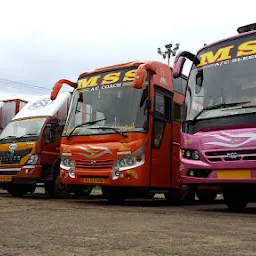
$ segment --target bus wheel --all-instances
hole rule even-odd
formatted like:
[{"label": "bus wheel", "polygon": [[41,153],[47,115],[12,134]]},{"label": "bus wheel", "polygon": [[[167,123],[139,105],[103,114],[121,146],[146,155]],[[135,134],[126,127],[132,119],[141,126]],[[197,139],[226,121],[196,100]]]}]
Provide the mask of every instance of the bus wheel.
[{"label": "bus wheel", "polygon": [[44,186],[46,191],[51,198],[67,198],[69,194],[69,192],[68,185],[64,184],[62,184],[60,180],[60,176],[58,175],[54,180],[45,182]]},{"label": "bus wheel", "polygon": [[102,187],[101,190],[102,188],[102,193],[105,198],[111,203],[114,204],[118,204],[123,203],[123,202],[125,199],[125,197],[123,193],[118,189],[110,187]]},{"label": "bus wheel", "polygon": [[8,186],[7,189],[8,193],[9,193],[14,197],[20,197],[24,195],[28,192],[27,187],[24,185],[16,184],[12,184]]},{"label": "bus wheel", "polygon": [[83,196],[88,197],[92,191],[93,190],[93,186],[79,186],[75,187],[75,188],[74,192],[76,196]]},{"label": "bus wheel", "polygon": [[240,211],[245,209],[248,203],[248,199],[246,194],[240,191],[228,190],[224,190],[223,193],[224,201],[228,208],[233,211]]},{"label": "bus wheel", "polygon": [[217,193],[216,191],[210,190],[203,190],[197,189],[196,191],[196,195],[200,201],[206,203],[210,203],[214,202],[215,198],[216,200]]}]

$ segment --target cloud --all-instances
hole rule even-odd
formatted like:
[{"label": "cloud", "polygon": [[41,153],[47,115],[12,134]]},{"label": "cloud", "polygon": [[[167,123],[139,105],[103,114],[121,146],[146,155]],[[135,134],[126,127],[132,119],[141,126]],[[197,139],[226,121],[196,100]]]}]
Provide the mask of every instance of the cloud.
[{"label": "cloud", "polygon": [[[51,89],[53,85],[58,79],[65,78],[76,81],[79,74],[100,67],[136,60],[153,60],[164,61],[161,56],[157,54],[157,48],[169,43],[180,42],[180,50],[188,50],[194,53],[206,43],[210,43],[225,37],[235,34],[238,26],[254,22],[255,1],[246,1],[246,11],[239,11],[240,5],[223,1],[214,1],[210,5],[201,0],[194,1],[182,0],[176,2],[165,0],[159,0],[153,4],[146,0],[123,2],[111,0],[79,1],[48,1],[11,0],[2,2],[0,21],[2,25],[0,29],[0,77],[23,82]],[[0,98],[9,93],[5,88],[0,88]],[[185,73],[189,72],[189,65],[186,63]],[[6,88],[12,92],[19,92],[14,88]],[[31,94],[33,90],[27,90],[24,95]]]}]

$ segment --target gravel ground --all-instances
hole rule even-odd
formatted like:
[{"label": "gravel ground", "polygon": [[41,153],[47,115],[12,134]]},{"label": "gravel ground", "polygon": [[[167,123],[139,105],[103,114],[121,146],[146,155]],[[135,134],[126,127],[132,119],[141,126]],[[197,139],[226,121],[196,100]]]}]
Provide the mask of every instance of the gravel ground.
[{"label": "gravel ground", "polygon": [[160,195],[152,201],[139,200],[127,201],[122,205],[116,206],[110,205],[106,200],[102,199],[98,190],[94,191],[89,199],[78,198],[56,200],[50,199],[42,193],[42,189],[37,189],[36,193],[28,195],[22,198],[14,198],[4,192],[0,192],[0,256],[14,256],[22,255],[26,256],[47,255],[61,256],[100,255],[120,256],[125,255],[147,256],[156,255],[186,255],[190,256],[197,255],[209,256],[214,255],[239,255],[243,256],[256,255],[256,204],[249,204],[244,213],[230,213],[222,200],[217,200],[215,204],[209,205],[200,205],[196,203],[192,205],[168,206]]}]

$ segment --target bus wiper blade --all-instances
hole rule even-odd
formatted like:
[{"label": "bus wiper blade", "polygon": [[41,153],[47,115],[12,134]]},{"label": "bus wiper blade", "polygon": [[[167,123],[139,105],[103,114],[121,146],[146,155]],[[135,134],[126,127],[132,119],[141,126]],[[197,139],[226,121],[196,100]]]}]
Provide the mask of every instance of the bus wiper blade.
[{"label": "bus wiper blade", "polygon": [[18,137],[14,136],[7,136],[5,137],[0,139],[0,141],[7,139],[16,138]]},{"label": "bus wiper blade", "polygon": [[88,125],[92,125],[98,122],[106,120],[106,118],[102,119],[91,121],[86,122],[78,125],[74,127],[67,137],[67,140],[69,140],[72,134],[75,130],[76,129],[83,126]]},{"label": "bus wiper blade", "polygon": [[34,133],[27,133],[29,134],[25,134],[19,137],[16,137],[19,139],[25,137],[34,136],[38,136],[38,134]]},{"label": "bus wiper blade", "polygon": [[245,102],[240,102],[228,103],[224,103],[211,106],[204,108],[194,117],[192,121],[194,122],[200,115],[206,111],[215,109],[224,108],[233,107],[249,103],[252,101],[243,101]]},{"label": "bus wiper blade", "polygon": [[105,126],[103,127],[90,127],[87,129],[98,129],[107,130],[111,129],[112,130],[116,132],[114,133],[117,133],[121,135],[126,138],[129,137],[127,135],[123,133],[112,127],[109,127]]},{"label": "bus wiper blade", "polygon": [[248,105],[246,106],[242,106],[242,108],[256,108],[256,105]]}]

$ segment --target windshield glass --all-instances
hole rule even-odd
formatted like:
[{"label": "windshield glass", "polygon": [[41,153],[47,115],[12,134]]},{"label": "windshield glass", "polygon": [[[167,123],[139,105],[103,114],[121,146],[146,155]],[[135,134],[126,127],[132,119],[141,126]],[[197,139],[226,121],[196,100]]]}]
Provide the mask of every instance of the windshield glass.
[{"label": "windshield glass", "polygon": [[6,140],[11,139],[16,141],[20,138],[18,137],[23,137],[24,139],[25,135],[31,141],[36,140],[39,135],[46,120],[46,118],[30,118],[32,119],[19,120],[10,122],[3,131],[0,136],[0,140]]},{"label": "windshield glass", "polygon": [[[133,81],[136,68],[123,69],[86,76],[78,81],[78,89],[74,91],[68,118],[63,134],[65,136],[69,134],[76,126],[86,122],[102,119],[106,119],[92,124],[85,125],[74,130],[73,135],[84,135],[99,134],[116,133],[112,128],[122,132],[135,131],[143,132],[147,130],[147,121],[146,100],[148,96],[148,76],[142,89],[135,89],[133,86]],[[97,129],[97,127],[110,127],[110,129]]]},{"label": "windshield glass", "polygon": [[[256,61],[256,35],[252,34],[242,37],[233,39],[217,44],[205,49],[198,54],[195,62],[193,63],[189,77],[185,103],[186,105],[186,120],[192,120],[193,118],[202,119],[255,112],[256,110],[256,71],[255,67]],[[240,102],[246,102],[242,104],[230,106],[224,104],[235,103],[239,103]],[[219,108],[210,109],[210,107],[221,104]],[[209,108],[204,111],[198,115],[199,112],[205,108]]]}]

